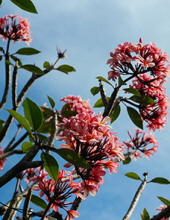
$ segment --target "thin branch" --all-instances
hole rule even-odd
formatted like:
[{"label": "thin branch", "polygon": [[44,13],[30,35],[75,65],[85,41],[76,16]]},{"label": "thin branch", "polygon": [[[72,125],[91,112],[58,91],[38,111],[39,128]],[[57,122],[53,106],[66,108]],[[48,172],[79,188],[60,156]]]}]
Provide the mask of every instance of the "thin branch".
[{"label": "thin branch", "polygon": [[99,82],[100,93],[104,106],[106,107],[108,102],[105,90],[103,85],[100,79]]},{"label": "thin branch", "polygon": [[9,91],[10,83],[10,64],[8,63],[9,61],[9,52],[8,54],[9,49],[10,39],[8,39],[7,45],[7,49],[5,55],[5,71],[6,79],[5,84],[4,93],[2,97],[2,99],[0,103],[0,111],[6,103]]},{"label": "thin branch", "polygon": [[147,179],[147,175],[146,173],[142,174],[144,175],[144,179],[140,185],[136,193],[135,194],[135,195],[126,214],[125,215],[122,220],[129,220],[131,216],[135,209],[141,195],[145,187],[147,182],[146,177]]},{"label": "thin branch", "polygon": [[25,153],[21,150],[12,150],[10,151],[9,151],[5,153],[0,155],[0,160],[1,160],[10,156],[14,154],[23,154]]},{"label": "thin branch", "polygon": [[17,90],[17,82],[18,68],[16,64],[14,67],[12,78],[12,100],[13,108],[16,109],[17,103],[16,104]]},{"label": "thin branch", "polygon": [[103,117],[110,116],[114,107],[114,106],[118,92],[120,88],[120,86],[119,86],[115,88],[106,106],[103,113]]},{"label": "thin branch", "polygon": [[[26,132],[17,140],[19,141],[17,141],[11,146],[10,142],[4,150],[4,152],[6,152],[10,151],[14,149],[28,136],[28,132]],[[13,144],[12,140],[11,141]]]},{"label": "thin branch", "polygon": [[35,145],[31,148],[31,149],[17,164],[3,175],[3,176],[0,177],[0,187],[1,187],[7,183],[15,177],[20,173],[24,171],[26,169],[31,168],[35,168],[42,165],[43,162],[41,161],[33,161],[31,160],[35,157],[39,150],[39,147]]}]

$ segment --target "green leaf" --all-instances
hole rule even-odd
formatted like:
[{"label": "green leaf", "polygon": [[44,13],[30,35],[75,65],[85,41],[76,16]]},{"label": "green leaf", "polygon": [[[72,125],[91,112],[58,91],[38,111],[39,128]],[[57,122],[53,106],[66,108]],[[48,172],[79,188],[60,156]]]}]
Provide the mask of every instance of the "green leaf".
[{"label": "green leaf", "polygon": [[28,12],[38,14],[38,13],[34,5],[31,0],[11,0],[11,2],[12,2],[16,5],[23,10],[27,11]]},{"label": "green leaf", "polygon": [[58,163],[54,157],[46,153],[42,153],[41,155],[41,159],[44,163],[43,166],[50,176],[55,182],[57,182],[59,171],[59,167]]},{"label": "green leaf", "polygon": [[95,77],[98,79],[105,82],[110,85],[114,88],[114,87],[108,80],[101,76],[97,76],[99,77]]},{"label": "green leaf", "polygon": [[99,108],[104,106],[102,99],[103,98],[101,98],[97,100],[93,107],[95,108]]},{"label": "green leaf", "polygon": [[26,142],[22,143],[22,148],[23,152],[27,152],[25,153],[29,152],[33,145],[33,144],[29,142]]},{"label": "green leaf", "polygon": [[125,165],[126,165],[130,163],[131,161],[131,157],[127,156],[129,157],[126,157],[126,159],[122,161],[124,166]]},{"label": "green leaf", "polygon": [[34,131],[38,130],[38,128],[42,125],[43,119],[43,117],[42,112],[37,104],[28,98],[26,98],[23,103],[25,117],[26,117]]},{"label": "green leaf", "polygon": [[29,64],[25,65],[24,65],[19,68],[22,68],[30,72],[40,75],[44,75],[44,72],[38,67],[34,65]]},{"label": "green leaf", "polygon": [[1,54],[0,57],[0,62],[2,60],[3,56]]},{"label": "green leaf", "polygon": [[49,101],[52,108],[56,107],[55,106],[55,103],[53,99],[49,96],[47,95]]},{"label": "green leaf", "polygon": [[52,128],[53,124],[52,120],[44,122],[43,122],[41,126],[39,127],[37,131],[41,133],[43,133],[48,134],[52,132]]},{"label": "green leaf", "polygon": [[31,202],[43,209],[45,210],[47,206],[46,202],[41,198],[35,195],[32,195],[31,198]]},{"label": "green leaf", "polygon": [[170,184],[170,181],[164,178],[160,177],[157,177],[153,179],[149,182],[151,182],[161,184]]},{"label": "green leaf", "polygon": [[121,105],[117,105],[115,109],[114,108],[114,112],[113,110],[110,116],[111,123],[112,123],[117,119],[120,114],[121,109],[120,106]]},{"label": "green leaf", "polygon": [[5,121],[0,119],[0,133],[3,128],[3,124],[5,123]]},{"label": "green leaf", "polygon": [[7,109],[8,112],[22,125],[28,132],[29,133],[31,134],[31,131],[30,126],[28,122],[23,116],[16,112],[17,111]]},{"label": "green leaf", "polygon": [[139,175],[133,172],[129,172],[124,175],[126,176],[133,179],[137,180],[141,180],[139,176],[137,176]]},{"label": "green leaf", "polygon": [[139,113],[133,108],[127,106],[127,108],[128,114],[133,123],[138,127],[142,129],[143,129],[143,123]]},{"label": "green leaf", "polygon": [[146,208],[143,209],[143,214],[141,214],[141,216],[142,220],[150,220],[150,216]]},{"label": "green leaf", "polygon": [[2,0],[0,0],[0,6],[2,4]]},{"label": "green leaf", "polygon": [[161,197],[157,196],[157,198],[167,206],[170,206],[170,201],[166,199],[163,197]]},{"label": "green leaf", "polygon": [[95,95],[99,93],[100,92],[100,88],[98,87],[92,87],[90,91],[91,91],[92,95]]},{"label": "green leaf", "polygon": [[74,67],[70,66],[65,64],[66,65],[62,65],[55,69],[62,72],[63,72],[67,74],[70,72],[75,72],[76,71]]},{"label": "green leaf", "polygon": [[46,120],[50,118],[52,115],[53,117],[54,111],[52,109],[42,106],[41,107],[44,120]]},{"label": "green leaf", "polygon": [[121,86],[123,85],[127,85],[126,82],[123,81],[121,77],[118,77],[118,85]]},{"label": "green leaf", "polygon": [[50,63],[47,61],[46,60],[43,64],[43,68],[46,68],[47,69],[51,67]]},{"label": "green leaf", "polygon": [[140,92],[137,90],[133,88],[127,88],[123,89],[123,90],[129,93],[133,94],[137,96],[141,96]]},{"label": "green leaf", "polygon": [[80,155],[73,151],[69,149],[64,148],[62,149],[56,149],[56,151],[55,152],[61,156],[63,158],[72,164],[78,167],[81,167],[86,169],[90,169],[91,167],[87,161]]},{"label": "green leaf", "polygon": [[155,102],[153,99],[147,96],[142,95],[140,96],[133,95],[133,96],[129,98],[131,100],[138,103],[145,105],[154,104]]},{"label": "green leaf", "polygon": [[39,52],[41,51],[34,49],[36,48],[32,48],[28,47],[30,48],[22,48],[18,50],[15,54],[24,55],[34,55],[42,52]]}]

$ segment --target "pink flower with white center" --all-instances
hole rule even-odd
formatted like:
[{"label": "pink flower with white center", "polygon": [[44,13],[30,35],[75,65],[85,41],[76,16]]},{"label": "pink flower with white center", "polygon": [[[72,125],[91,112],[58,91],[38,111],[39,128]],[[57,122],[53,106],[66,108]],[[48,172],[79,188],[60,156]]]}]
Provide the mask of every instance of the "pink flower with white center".
[{"label": "pink flower with white center", "polygon": [[152,43],[144,45],[142,43],[142,39],[140,39],[138,44],[126,42],[122,44],[119,44],[117,48],[112,52],[110,54],[111,58],[106,63],[110,65],[111,71],[108,72],[108,79],[111,80],[109,79],[115,80],[118,76],[125,75],[133,75],[134,73],[134,76],[144,73],[148,72],[149,73],[153,76],[159,76],[160,74],[167,75],[168,69],[168,68],[165,63],[169,62],[168,60],[168,56],[167,54],[162,52],[160,48],[157,48],[156,44]]},{"label": "pink flower with white center", "polygon": [[[142,157],[142,154],[149,159],[151,158],[149,157],[153,155],[153,153],[157,152],[158,145],[157,141],[151,133],[146,134],[143,130],[135,129],[136,132],[133,138],[128,130],[128,134],[130,138],[131,139],[125,142],[124,143],[126,148],[128,152],[131,156],[133,158],[136,160]],[[152,147],[148,147],[151,145],[153,145]]]},{"label": "pink flower with white center", "polygon": [[14,42],[19,41],[23,41],[27,43],[29,46],[29,44],[32,40],[30,29],[30,24],[27,20],[26,18],[23,18],[18,15],[6,15],[5,17],[1,17],[0,20],[0,38],[3,38],[4,41],[6,41],[6,39],[12,40]]},{"label": "pink flower with white center", "polygon": [[[1,159],[0,160],[0,171],[2,171],[5,165],[5,162],[8,160],[5,158]],[[0,159],[2,154],[3,156],[4,153],[2,149],[2,147],[0,147]]]}]

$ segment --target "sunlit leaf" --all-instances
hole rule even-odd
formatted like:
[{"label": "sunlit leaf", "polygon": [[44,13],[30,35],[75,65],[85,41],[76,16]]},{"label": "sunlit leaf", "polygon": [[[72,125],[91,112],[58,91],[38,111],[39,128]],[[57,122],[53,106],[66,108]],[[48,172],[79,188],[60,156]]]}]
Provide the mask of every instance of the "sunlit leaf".
[{"label": "sunlit leaf", "polygon": [[138,127],[142,129],[143,129],[143,123],[139,113],[133,108],[127,106],[127,108],[128,114],[133,123]]},{"label": "sunlit leaf", "polygon": [[123,89],[123,90],[129,93],[133,94],[137,96],[141,96],[140,92],[137,90],[133,88],[127,88]]},{"label": "sunlit leaf", "polygon": [[159,177],[157,177],[153,179],[149,182],[151,182],[161,184],[170,184],[170,181],[165,178]]},{"label": "sunlit leaf", "polygon": [[157,198],[167,206],[170,206],[170,201],[169,200],[164,198],[165,197],[161,197],[157,196]]},{"label": "sunlit leaf", "polygon": [[90,91],[91,91],[92,95],[95,95],[99,93],[100,92],[100,88],[98,87],[92,87]]},{"label": "sunlit leaf", "polygon": [[127,156],[129,157],[124,158],[126,159],[122,161],[124,166],[125,165],[126,165],[130,163],[131,161],[131,157]]},{"label": "sunlit leaf", "polygon": [[46,60],[43,64],[43,68],[47,68],[46,69],[51,67],[50,63],[47,61]]},{"label": "sunlit leaf", "polygon": [[95,108],[99,108],[104,106],[102,99],[103,98],[101,98],[97,100],[93,107]]},{"label": "sunlit leaf", "polygon": [[22,148],[23,152],[29,152],[33,145],[32,143],[28,142],[23,142],[22,144]]},{"label": "sunlit leaf", "polygon": [[58,163],[54,157],[46,153],[42,153],[41,155],[41,159],[44,163],[43,166],[50,176],[55,182],[57,182],[59,171],[59,167]]},{"label": "sunlit leaf", "polygon": [[97,76],[99,77],[95,77],[98,79],[105,82],[113,87],[113,86],[108,80],[101,76]]},{"label": "sunlit leaf", "polygon": [[30,72],[40,75],[44,75],[44,72],[38,67],[34,65],[29,64],[25,65],[24,65],[19,68],[22,68]]},{"label": "sunlit leaf", "polygon": [[11,2],[12,2],[16,5],[23,10],[27,11],[28,12],[37,14],[38,13],[34,5],[31,0],[11,0]]},{"label": "sunlit leaf", "polygon": [[41,126],[43,119],[43,117],[42,112],[37,104],[28,98],[26,98],[23,103],[24,111],[25,116],[29,122],[31,126],[34,130],[34,131],[39,130],[37,129]]},{"label": "sunlit leaf", "polygon": [[144,207],[143,212],[141,215],[142,220],[150,220],[150,216],[146,208],[145,209]]},{"label": "sunlit leaf", "polygon": [[42,52],[40,52],[40,51],[34,48],[27,47],[29,48],[22,48],[17,51],[16,54],[23,55],[34,55]]},{"label": "sunlit leaf", "polygon": [[67,74],[70,72],[74,72],[77,70],[73,67],[71,66],[64,64],[66,65],[62,65],[56,68],[56,70],[63,72]]},{"label": "sunlit leaf", "polygon": [[138,174],[137,174],[133,172],[129,172],[124,175],[126,176],[133,179],[137,180],[141,180]]},{"label": "sunlit leaf", "polygon": [[49,101],[52,108],[56,107],[55,106],[55,103],[53,99],[49,96],[47,95]]},{"label": "sunlit leaf", "polygon": [[155,102],[153,99],[147,96],[142,95],[140,96],[133,95],[133,96],[129,98],[131,100],[144,105],[154,104]]},{"label": "sunlit leaf", "polygon": [[36,205],[43,209],[44,211],[47,207],[47,204],[46,203],[43,199],[38,196],[34,195],[32,195],[31,198],[31,202]]},{"label": "sunlit leaf", "polygon": [[8,112],[22,125],[28,132],[28,133],[32,133],[31,132],[30,126],[28,122],[23,116],[16,112],[17,111],[7,109]]},{"label": "sunlit leaf", "polygon": [[56,151],[55,152],[61,156],[63,158],[72,164],[78,167],[86,168],[87,169],[91,168],[91,167],[87,161],[81,156],[75,152],[69,149],[64,148],[62,149],[56,149]]},{"label": "sunlit leaf", "polygon": [[116,107],[112,112],[110,116],[111,123],[112,123],[117,119],[120,114],[121,109],[120,106],[121,105],[117,105]]}]

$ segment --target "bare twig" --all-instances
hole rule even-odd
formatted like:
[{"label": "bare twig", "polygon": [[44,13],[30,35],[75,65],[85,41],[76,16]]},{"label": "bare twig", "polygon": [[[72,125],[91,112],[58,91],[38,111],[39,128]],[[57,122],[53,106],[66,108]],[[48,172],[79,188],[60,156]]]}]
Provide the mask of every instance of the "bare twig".
[{"label": "bare twig", "polygon": [[12,100],[13,108],[16,109],[17,103],[16,104],[17,90],[17,78],[18,68],[16,64],[14,67],[12,78]]},{"label": "bare twig", "polygon": [[134,211],[134,209],[135,209],[141,195],[145,187],[147,182],[146,177],[147,179],[147,175],[146,173],[142,174],[144,175],[144,179],[140,185],[136,193],[135,194],[135,195],[126,214],[125,215],[122,220],[129,220],[131,216]]},{"label": "bare twig", "polygon": [[166,220],[167,215],[169,218],[170,212],[170,206],[167,206],[166,208],[156,215],[155,215],[149,220],[160,220],[164,218],[164,216]]}]

